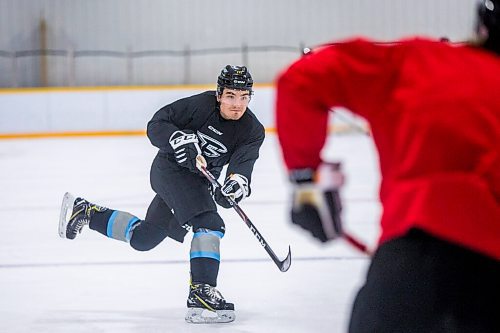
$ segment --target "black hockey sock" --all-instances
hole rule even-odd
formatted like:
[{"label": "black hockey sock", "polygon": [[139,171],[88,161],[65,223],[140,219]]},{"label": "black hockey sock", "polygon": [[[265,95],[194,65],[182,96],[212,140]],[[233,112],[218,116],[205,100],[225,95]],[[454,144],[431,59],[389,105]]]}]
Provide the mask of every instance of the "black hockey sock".
[{"label": "black hockey sock", "polygon": [[217,260],[209,258],[202,257],[200,258],[194,258],[190,260],[191,272],[191,278],[193,284],[200,283],[205,283],[215,287],[216,285],[220,262]]},{"label": "black hockey sock", "polygon": [[108,209],[106,211],[102,212],[94,212],[94,213],[91,220],[89,224],[89,228],[93,230],[97,231],[105,236],[107,236],[107,228],[109,219],[112,214],[113,214],[114,210]]},{"label": "black hockey sock", "polygon": [[140,219],[129,213],[123,211],[107,209],[105,212],[95,212],[92,217],[88,227],[99,232],[107,237],[122,241],[129,242],[134,228],[140,221]]},{"label": "black hockey sock", "polygon": [[192,283],[205,283],[215,287],[220,263],[220,239],[224,236],[224,232],[201,228],[193,234],[193,238],[191,244],[190,256],[191,272]]}]

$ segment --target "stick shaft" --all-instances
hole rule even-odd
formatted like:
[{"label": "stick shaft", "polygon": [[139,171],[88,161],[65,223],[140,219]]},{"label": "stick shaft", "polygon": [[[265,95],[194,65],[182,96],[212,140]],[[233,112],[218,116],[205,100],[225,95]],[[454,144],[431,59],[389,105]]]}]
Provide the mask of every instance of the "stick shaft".
[{"label": "stick shaft", "polygon": [[370,256],[373,254],[371,250],[362,242],[355,238],[350,234],[345,232],[343,232],[342,237],[350,244],[362,252]]},{"label": "stick shaft", "polygon": [[[290,250],[287,257],[283,261],[279,260],[279,259],[267,242],[248,217],[238,204],[230,197],[226,197],[226,198],[233,208],[238,214],[242,219],[253,234],[256,237],[260,244],[266,251],[273,261],[278,267],[281,271],[285,272],[289,267],[291,263]],[[209,181],[215,188],[221,188],[221,186],[215,177],[209,172],[204,164],[198,162],[198,168],[200,171]]]}]

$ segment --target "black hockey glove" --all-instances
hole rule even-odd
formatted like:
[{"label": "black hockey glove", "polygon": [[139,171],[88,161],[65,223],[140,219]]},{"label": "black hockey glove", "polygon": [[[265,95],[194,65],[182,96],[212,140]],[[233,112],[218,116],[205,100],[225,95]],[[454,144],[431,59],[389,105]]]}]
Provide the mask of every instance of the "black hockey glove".
[{"label": "black hockey glove", "polygon": [[232,174],[228,177],[227,177],[224,183],[220,189],[216,189],[214,195],[214,199],[216,203],[225,208],[231,208],[231,205],[227,199],[227,198],[231,198],[237,203],[250,194],[250,189],[247,178],[241,175],[237,174]]},{"label": "black hockey glove", "polygon": [[294,185],[292,209],[291,214],[292,222],[307,230],[316,238],[323,242],[334,239],[342,235],[342,226],[340,214],[342,207],[338,189],[343,185],[344,178],[340,168],[340,163],[324,163],[316,171],[311,169],[299,169],[290,171],[290,179]]},{"label": "black hockey glove", "polygon": [[189,130],[184,130],[182,131],[177,131],[172,134],[169,140],[170,145],[172,146],[177,163],[193,172],[198,172],[196,165],[196,160],[197,156],[201,156],[201,151],[198,143],[199,141],[197,135],[193,131]]}]

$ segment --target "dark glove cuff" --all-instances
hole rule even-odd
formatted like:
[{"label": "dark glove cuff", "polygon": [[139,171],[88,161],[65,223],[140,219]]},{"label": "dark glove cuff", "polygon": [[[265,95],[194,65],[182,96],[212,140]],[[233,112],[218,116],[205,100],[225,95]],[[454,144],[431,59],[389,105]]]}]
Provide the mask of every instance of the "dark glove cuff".
[{"label": "dark glove cuff", "polygon": [[306,168],[302,169],[298,169],[290,170],[289,175],[289,180],[293,183],[298,184],[302,183],[313,182],[315,173],[315,170],[311,168]]},{"label": "dark glove cuff", "polygon": [[224,208],[231,208],[232,206],[227,199],[222,193],[219,187],[214,190],[214,199],[217,204]]}]

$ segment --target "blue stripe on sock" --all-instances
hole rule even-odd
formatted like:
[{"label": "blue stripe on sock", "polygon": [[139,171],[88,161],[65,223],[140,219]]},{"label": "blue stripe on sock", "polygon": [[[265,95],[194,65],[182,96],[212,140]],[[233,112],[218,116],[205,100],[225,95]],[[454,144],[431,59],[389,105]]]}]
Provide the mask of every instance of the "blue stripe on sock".
[{"label": "blue stripe on sock", "polygon": [[219,231],[207,231],[209,232],[203,231],[198,231],[200,232],[196,232],[193,234],[193,238],[197,238],[204,235],[211,234],[216,236],[221,239],[224,237],[224,233],[223,233]]},{"label": "blue stripe on sock", "polygon": [[190,259],[199,258],[210,258],[220,261],[220,255],[219,253],[211,252],[200,251],[196,252],[191,252],[190,255]]},{"label": "blue stripe on sock", "polygon": [[111,238],[112,238],[113,225],[115,221],[115,219],[118,213],[118,211],[113,211],[113,212],[108,221],[107,228],[107,236]]},{"label": "blue stripe on sock", "polygon": [[130,236],[131,230],[131,229],[134,225],[139,219],[140,218],[134,217],[128,222],[128,223],[127,227],[125,231],[125,237],[127,241],[130,241],[131,235]]}]

